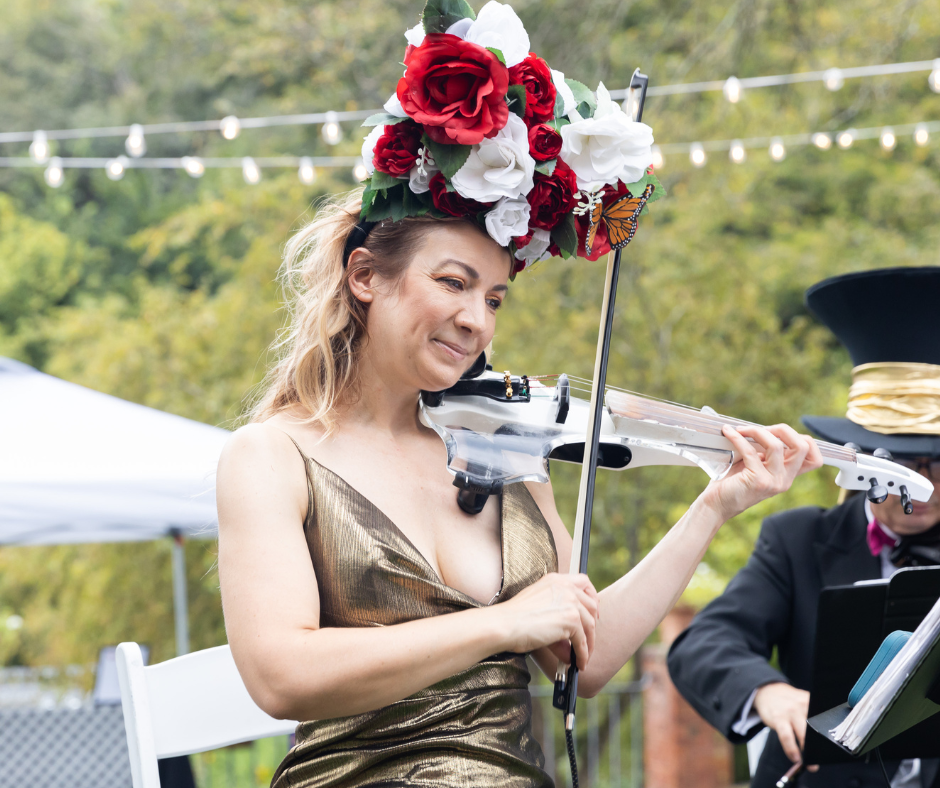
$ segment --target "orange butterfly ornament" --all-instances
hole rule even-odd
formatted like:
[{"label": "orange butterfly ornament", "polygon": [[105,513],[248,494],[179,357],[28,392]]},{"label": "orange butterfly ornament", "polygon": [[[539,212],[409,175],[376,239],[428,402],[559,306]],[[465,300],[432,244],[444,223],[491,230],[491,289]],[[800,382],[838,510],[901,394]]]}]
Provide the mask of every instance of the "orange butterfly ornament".
[{"label": "orange butterfly ornament", "polygon": [[656,187],[650,182],[638,198],[629,193],[607,206],[603,204],[601,192],[587,193],[585,202],[579,204],[574,213],[583,215],[590,211],[590,222],[585,240],[585,251],[589,257],[592,253],[592,249],[600,223],[603,221],[606,227],[608,239],[612,249],[621,249],[629,243],[636,233],[638,217],[653,193]]}]

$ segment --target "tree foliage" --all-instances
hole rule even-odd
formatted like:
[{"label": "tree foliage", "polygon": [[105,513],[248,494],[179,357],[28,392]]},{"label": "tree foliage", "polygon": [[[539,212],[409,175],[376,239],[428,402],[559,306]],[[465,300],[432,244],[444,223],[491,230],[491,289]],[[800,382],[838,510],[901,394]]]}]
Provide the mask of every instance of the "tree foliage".
[{"label": "tree foliage", "polygon": [[[920,149],[904,138],[891,154],[865,141],[846,151],[795,147],[781,164],[753,149],[744,165],[733,165],[717,153],[701,171],[672,155],[659,174],[670,196],[654,205],[624,257],[610,374],[611,384],[761,422],[797,423],[801,413],[842,414],[850,368],[847,355],[803,307],[802,291],[825,276],[873,267],[937,264],[940,173],[935,143]],[[314,213],[317,197],[354,186],[350,173],[322,171],[315,187],[300,186],[293,172],[266,171],[260,186],[245,186],[237,170],[211,170],[198,182],[177,171],[130,171],[117,183],[94,171],[68,169],[62,189],[48,189],[38,170],[0,169],[0,352],[77,383],[208,423],[232,426],[269,361],[265,352],[284,319],[274,279],[285,239]],[[0,0],[0,126],[7,131],[380,107],[396,85],[404,43],[401,32],[418,21],[421,2],[299,3],[288,0],[160,0]],[[651,75],[652,85],[932,58],[940,48],[940,21],[928,2],[733,0],[717,3],[597,0],[588,6],[571,0],[515,1],[535,48],[554,67],[593,86],[624,87],[636,65]],[[5,664],[91,661],[100,646],[128,638],[152,644],[156,660],[174,653],[168,543],[0,549],[0,658]],[[649,99],[645,112],[659,142],[733,138],[913,122],[935,117],[940,98],[928,91],[924,73],[850,81],[835,94],[814,83],[749,91],[733,106],[714,93]],[[530,374],[561,372],[591,377],[604,263],[551,260],[516,279],[498,323],[495,365]],[[659,539],[706,483],[698,470],[656,468],[600,474],[590,573],[601,587],[616,578]],[[233,142],[210,132],[147,137],[148,155],[356,155],[364,132],[346,125],[341,145],[328,149],[315,126],[246,130]],[[742,515],[721,530],[692,586],[695,600],[713,593],[747,559],[762,515],[785,506],[833,503],[832,473],[801,478],[791,492]],[[224,640],[212,543],[191,543],[188,548],[194,647],[210,646]],[[579,468],[553,463],[553,480],[562,513],[572,522]],[[60,155],[114,156],[123,151],[120,137],[55,143]],[[14,612],[26,621],[21,629],[2,628]],[[2,155],[25,155],[25,147],[6,144]]]}]

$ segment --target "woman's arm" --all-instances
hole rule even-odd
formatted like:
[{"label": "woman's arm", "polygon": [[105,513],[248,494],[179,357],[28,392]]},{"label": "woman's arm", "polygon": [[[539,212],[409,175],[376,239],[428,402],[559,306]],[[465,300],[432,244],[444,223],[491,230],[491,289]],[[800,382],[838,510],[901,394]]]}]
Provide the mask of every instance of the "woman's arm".
[{"label": "woman's arm", "polygon": [[[742,458],[723,480],[711,483],[670,531],[637,566],[599,594],[601,611],[596,630],[596,646],[589,665],[579,676],[579,696],[592,697],[619,671],[677,602],[720,526],[728,519],[761,500],[788,489],[796,475],[821,466],[821,458],[815,443],[784,425],[771,428],[742,428],[739,433],[733,430],[725,432]],[[562,572],[570,561],[572,540],[558,515],[549,485],[529,485],[536,500],[552,527]],[[557,658],[545,648],[533,655],[549,677],[554,677]],[[756,449],[745,437],[752,437],[759,443]]]},{"label": "woman's arm", "polygon": [[554,642],[573,640],[581,663],[586,663],[593,640],[593,622],[597,604],[596,594],[585,577],[548,575],[507,603],[384,627],[366,628],[320,628],[318,586],[302,527],[308,505],[303,460],[285,434],[267,425],[250,425],[235,433],[220,458],[217,485],[219,520],[219,571],[227,634],[238,669],[252,698],[265,711],[278,718],[308,720],[350,715],[380,708],[448,677],[493,654],[506,650],[526,652]]}]

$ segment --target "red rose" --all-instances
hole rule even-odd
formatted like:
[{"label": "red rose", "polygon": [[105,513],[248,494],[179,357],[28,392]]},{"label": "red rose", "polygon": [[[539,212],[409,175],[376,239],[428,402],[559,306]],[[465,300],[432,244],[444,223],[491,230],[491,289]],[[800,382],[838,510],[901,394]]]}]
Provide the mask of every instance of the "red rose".
[{"label": "red rose", "polygon": [[[577,255],[581,257],[594,261],[611,251],[605,222],[600,220],[592,247],[592,254],[588,256],[585,250],[585,244],[587,233],[590,223],[591,214],[589,212],[583,215],[576,216],[576,227],[578,239]],[[605,186],[602,195],[602,202],[606,207],[630,192],[622,181],[618,181],[616,191],[611,185]]]},{"label": "red rose", "polygon": [[547,122],[553,119],[556,99],[556,91],[552,78],[551,72],[546,62],[531,52],[528,58],[509,69],[509,76],[510,84],[520,84],[524,86],[526,91],[526,106],[524,119],[527,124]]},{"label": "red rose", "polygon": [[436,208],[446,214],[458,217],[473,216],[489,207],[493,203],[481,203],[474,200],[465,198],[455,191],[447,192],[445,178],[441,173],[437,173],[429,182],[429,187],[433,202]]},{"label": "red rose", "polygon": [[562,217],[573,209],[577,201],[574,195],[578,192],[576,175],[563,161],[557,160],[553,174],[549,176],[536,172],[534,178],[534,186],[527,196],[527,200],[531,206],[530,227],[550,230],[558,224]]},{"label": "red rose", "polygon": [[405,120],[396,124],[386,125],[383,133],[376,142],[373,155],[373,164],[377,170],[395,177],[406,176],[415,163],[420,145],[422,130],[419,125],[409,120]]},{"label": "red rose", "polygon": [[493,53],[484,48],[453,35],[443,34],[426,35],[422,45],[405,54],[406,74],[398,83],[397,95],[407,115],[422,125],[430,138],[439,143],[472,145],[494,135],[505,126],[509,110],[505,100],[509,77],[508,70]]},{"label": "red rose", "polygon": [[537,124],[529,127],[528,134],[530,153],[536,161],[547,161],[558,157],[561,150],[562,144],[561,135],[551,126],[547,124]]},{"label": "red rose", "polygon": [[521,236],[514,237],[513,240],[515,244],[517,249],[521,249],[528,245],[531,241],[535,229],[530,226],[528,231],[525,235]]}]

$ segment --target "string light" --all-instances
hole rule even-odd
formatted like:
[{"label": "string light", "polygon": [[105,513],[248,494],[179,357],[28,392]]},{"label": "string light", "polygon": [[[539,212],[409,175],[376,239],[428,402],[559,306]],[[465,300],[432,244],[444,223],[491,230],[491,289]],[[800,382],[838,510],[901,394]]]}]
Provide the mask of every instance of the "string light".
[{"label": "string light", "polygon": [[146,152],[146,143],[142,126],[139,124],[133,124],[125,141],[125,148],[129,156],[136,158],[143,156]]},{"label": "string light", "polygon": [[655,170],[663,169],[665,160],[660,146],[654,144],[651,149],[652,157],[652,164]]},{"label": "string light", "polygon": [[310,185],[314,183],[316,179],[316,171],[310,157],[301,157],[298,168],[298,176],[300,181],[306,185]]},{"label": "string light", "polygon": [[50,154],[50,148],[47,137],[45,132],[41,130],[37,130],[33,135],[33,139],[29,147],[29,154],[32,159],[38,163],[42,164],[48,161]]},{"label": "string light", "polygon": [[707,156],[701,143],[695,142],[690,145],[689,154],[690,162],[697,168],[703,167],[707,161]]},{"label": "string light", "polygon": [[740,164],[744,162],[747,156],[745,148],[741,140],[736,139],[732,141],[729,150],[729,159],[734,163]]},{"label": "string light", "polygon": [[322,136],[326,143],[332,146],[338,144],[342,138],[342,131],[336,112],[326,112],[326,121],[322,128]]},{"label": "string light", "polygon": [[832,144],[832,139],[830,135],[822,132],[817,132],[812,135],[812,143],[821,150],[828,150]]},{"label": "string light", "polygon": [[239,120],[236,116],[231,115],[223,118],[220,122],[220,134],[227,140],[233,140],[240,134],[241,128],[241,124]]},{"label": "string light", "polygon": [[742,97],[743,89],[741,82],[737,77],[731,75],[725,82],[722,90],[726,100],[733,104],[738,103]]},{"label": "string light", "polygon": [[783,141],[780,137],[776,137],[771,140],[769,148],[769,153],[772,159],[778,162],[783,161],[786,157],[786,149]]},{"label": "string light", "polygon": [[844,76],[842,71],[838,68],[828,68],[823,74],[823,82],[826,88],[830,91],[837,91],[843,87],[844,83]]},{"label": "string light", "polygon": [[933,92],[940,93],[940,59],[933,60],[933,66],[931,72],[928,77],[928,85]]},{"label": "string light", "polygon": [[921,147],[926,145],[929,141],[929,131],[927,125],[923,123],[919,123],[915,128],[913,136],[916,144]]},{"label": "string light", "polygon": [[205,172],[205,167],[202,161],[197,157],[186,156],[182,158],[181,163],[184,170],[193,178],[201,178]]},{"label": "string light", "polygon": [[854,129],[849,129],[838,133],[836,139],[838,146],[842,149],[847,149],[851,147],[854,141],[855,135]]},{"label": "string light", "polygon": [[120,156],[109,161],[105,167],[105,171],[108,178],[113,181],[119,180],[123,177],[129,162],[125,156]]},{"label": "string light", "polygon": [[880,137],[880,144],[883,150],[887,151],[891,151],[895,148],[897,141],[896,136],[890,127],[887,127],[882,130]]},{"label": "string light", "polygon": [[58,157],[52,157],[44,173],[44,178],[48,186],[54,188],[58,188],[64,183],[64,170],[62,164],[62,160]]},{"label": "string light", "polygon": [[242,160],[242,173],[244,181],[251,185],[257,184],[261,178],[261,173],[260,169],[252,157],[244,157]]},{"label": "string light", "polygon": [[368,172],[364,163],[360,160],[357,164],[354,165],[352,172],[354,179],[358,182],[364,181],[368,176]]}]

